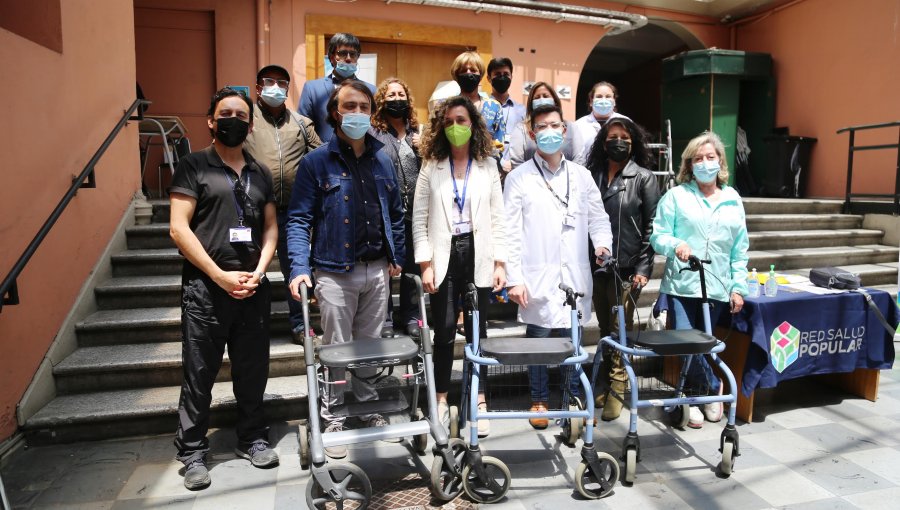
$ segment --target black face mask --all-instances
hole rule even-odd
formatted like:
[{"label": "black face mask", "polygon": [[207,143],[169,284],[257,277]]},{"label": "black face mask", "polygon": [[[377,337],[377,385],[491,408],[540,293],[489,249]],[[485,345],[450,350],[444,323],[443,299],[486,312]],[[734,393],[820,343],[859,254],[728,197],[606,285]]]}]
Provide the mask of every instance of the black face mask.
[{"label": "black face mask", "polygon": [[630,144],[624,140],[620,139],[612,139],[606,141],[605,145],[606,151],[610,159],[620,163],[625,161],[628,159],[630,152]]},{"label": "black face mask", "polygon": [[471,93],[476,90],[481,80],[481,74],[462,74],[457,76],[456,80],[460,87],[463,93]]},{"label": "black face mask", "polygon": [[410,110],[409,102],[406,100],[390,100],[385,102],[385,111],[391,118],[406,118]]},{"label": "black face mask", "polygon": [[216,119],[216,125],[215,138],[228,147],[236,147],[241,145],[245,140],[248,135],[249,127],[249,123],[236,117],[229,117]]},{"label": "black face mask", "polygon": [[492,86],[498,93],[502,94],[506,93],[509,88],[511,84],[511,76],[503,75],[494,77],[491,81]]}]

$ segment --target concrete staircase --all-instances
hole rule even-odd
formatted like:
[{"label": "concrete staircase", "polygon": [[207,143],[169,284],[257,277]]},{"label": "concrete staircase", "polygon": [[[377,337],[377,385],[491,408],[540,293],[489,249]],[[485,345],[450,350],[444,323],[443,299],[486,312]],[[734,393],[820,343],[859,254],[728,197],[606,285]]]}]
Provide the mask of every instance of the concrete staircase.
[{"label": "concrete staircase", "polygon": [[[99,310],[77,324],[78,349],[53,368],[57,397],[27,420],[24,429],[28,441],[33,444],[157,433],[174,433],[181,378],[180,291],[181,259],[168,236],[167,202],[154,203],[154,224],[127,228],[127,250],[112,256],[113,278],[98,286],[94,293]],[[763,270],[773,263],[779,271],[804,273],[816,266],[837,265],[861,275],[864,284],[896,293],[898,247],[880,245],[882,231],[861,229],[862,216],[841,215],[839,201],[807,200],[747,199],[745,205],[751,242],[750,266]],[[288,333],[284,281],[275,264],[267,274],[273,285],[271,360],[266,412],[270,420],[301,418],[306,415],[306,381],[301,347],[291,343]],[[213,426],[229,425],[233,419],[235,406],[230,383],[230,365],[226,359],[213,392]],[[499,308],[499,319],[490,321],[490,336],[523,336],[524,327],[515,323],[512,304]],[[645,289],[640,300],[637,320],[644,323],[658,294],[659,280],[654,278]],[[598,335],[594,319],[586,335],[586,343],[596,343]],[[664,259],[657,256],[654,275],[662,274]]]}]

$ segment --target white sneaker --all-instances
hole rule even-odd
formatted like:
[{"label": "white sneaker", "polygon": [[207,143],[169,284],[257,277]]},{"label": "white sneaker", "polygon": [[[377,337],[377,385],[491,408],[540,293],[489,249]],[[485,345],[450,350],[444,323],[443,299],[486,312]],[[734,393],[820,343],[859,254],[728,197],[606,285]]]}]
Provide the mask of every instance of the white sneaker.
[{"label": "white sneaker", "polygon": [[704,413],[698,408],[700,407],[692,406],[691,405],[689,413],[689,420],[687,426],[691,428],[698,429],[702,427],[704,420]]},{"label": "white sneaker", "polygon": [[[716,403],[705,404],[703,411],[706,420],[712,422],[718,422],[722,419],[724,410],[723,402],[714,402]],[[718,393],[719,396],[723,395],[724,385],[720,379],[720,385]]]},{"label": "white sneaker", "polygon": [[[477,433],[479,438],[483,438],[487,437],[490,433],[490,424],[489,420],[485,419],[479,419],[477,425]],[[486,403],[478,403],[478,410],[479,414],[487,412],[487,408]]]}]

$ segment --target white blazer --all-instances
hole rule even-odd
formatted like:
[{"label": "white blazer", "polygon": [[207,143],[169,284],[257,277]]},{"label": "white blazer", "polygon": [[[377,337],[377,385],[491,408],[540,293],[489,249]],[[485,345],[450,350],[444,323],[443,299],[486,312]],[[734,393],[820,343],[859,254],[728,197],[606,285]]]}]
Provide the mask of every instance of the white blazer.
[{"label": "white blazer", "polygon": [[[413,234],[415,263],[431,261],[435,276],[435,286],[439,286],[446,276],[449,263],[452,233],[452,209],[455,205],[449,158],[440,161],[428,160],[422,167],[418,176],[413,209]],[[506,246],[506,224],[503,199],[498,169],[494,158],[487,158],[481,161],[473,160],[467,188],[467,201],[471,199],[471,213],[475,254],[473,282],[477,287],[492,287],[494,261],[505,262],[507,257]]]}]

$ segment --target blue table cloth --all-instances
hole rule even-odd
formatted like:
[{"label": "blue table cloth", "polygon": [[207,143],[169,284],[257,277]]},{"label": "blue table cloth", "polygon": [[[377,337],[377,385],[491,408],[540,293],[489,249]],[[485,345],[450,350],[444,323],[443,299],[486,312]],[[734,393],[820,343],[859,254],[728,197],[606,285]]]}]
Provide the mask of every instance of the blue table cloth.
[{"label": "blue table cloth", "polygon": [[[741,312],[735,315],[724,313],[720,316],[719,326],[736,330],[749,336],[751,341],[742,378],[742,393],[749,397],[756,388],[772,388],[782,381],[810,375],[851,372],[858,368],[891,369],[895,357],[893,335],[888,332],[871,309],[862,294],[855,292],[821,295],[781,288],[776,297],[745,298],[745,304]],[[866,289],[888,322],[896,326],[900,312],[888,293],[873,289]],[[656,307],[661,310],[668,309],[668,296],[661,295]]]}]

